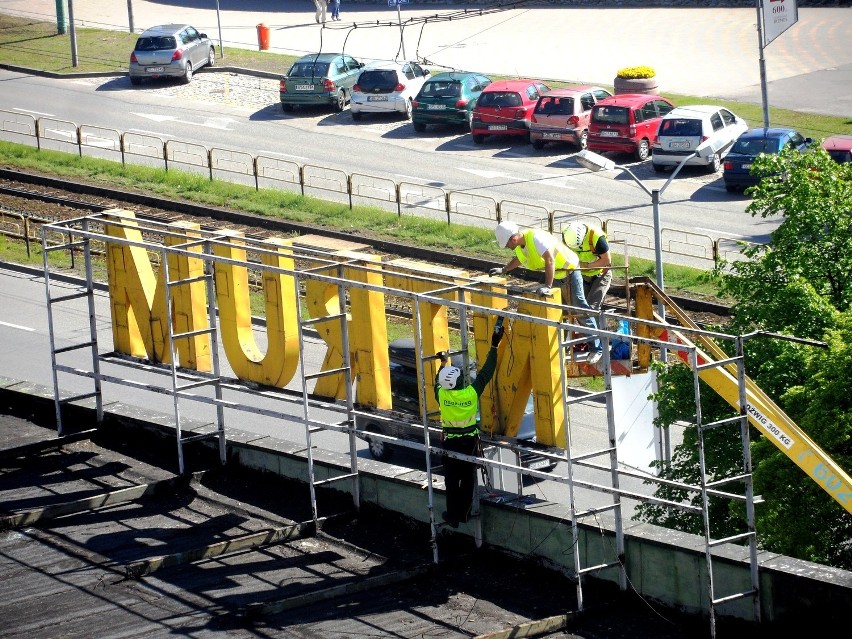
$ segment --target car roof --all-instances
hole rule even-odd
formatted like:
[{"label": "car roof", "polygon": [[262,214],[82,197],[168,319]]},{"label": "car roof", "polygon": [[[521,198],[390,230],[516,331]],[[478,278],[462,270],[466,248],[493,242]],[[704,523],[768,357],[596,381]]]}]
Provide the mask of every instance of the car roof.
[{"label": "car roof", "polygon": [[378,69],[385,69],[398,70],[402,68],[407,64],[420,64],[413,61],[373,61],[366,64],[365,70]]},{"label": "car roof", "polygon": [[767,128],[763,127],[755,127],[746,131],[739,136],[739,139],[765,139],[782,138],[798,132],[794,129],[781,127],[771,127]]},{"label": "car roof", "polygon": [[532,84],[545,84],[542,80],[526,79],[514,79],[510,80],[504,80],[494,81],[485,88],[485,91],[492,92],[490,91],[523,90]]},{"label": "car roof", "polygon": [[593,90],[601,89],[603,88],[595,85],[578,85],[580,86],[567,87],[552,89],[542,94],[542,97],[547,96],[560,96],[571,97]]},{"label": "car roof", "polygon": [[342,55],[342,53],[311,53],[313,54],[308,54],[301,57],[295,62],[331,62],[336,58]]},{"label": "car roof", "polygon": [[637,106],[642,105],[653,99],[660,99],[671,102],[667,99],[655,94],[617,94],[599,101],[595,106],[601,105],[618,106]]},{"label": "car roof", "polygon": [[671,119],[681,117],[704,117],[716,112],[723,107],[712,105],[689,105],[687,106],[681,106],[677,107],[664,116],[667,119]]},{"label": "car roof", "polygon": [[160,25],[151,27],[143,31],[140,37],[148,37],[158,35],[169,35],[177,33],[190,26],[187,24],[167,24],[165,25]]},{"label": "car roof", "polygon": [[490,79],[488,75],[483,73],[468,71],[444,71],[430,76],[428,81],[435,81],[460,80],[472,76],[485,77]]},{"label": "car roof", "polygon": [[825,138],[821,145],[825,150],[848,151],[852,151],[852,135],[844,134],[837,134]]}]

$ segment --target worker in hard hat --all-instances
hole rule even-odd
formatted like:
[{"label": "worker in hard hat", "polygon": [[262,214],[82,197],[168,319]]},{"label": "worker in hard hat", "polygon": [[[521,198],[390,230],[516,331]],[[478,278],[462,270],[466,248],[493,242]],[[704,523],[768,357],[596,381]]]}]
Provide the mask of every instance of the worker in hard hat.
[{"label": "worker in hard hat", "polygon": [[[493,376],[497,362],[497,349],[504,332],[502,322],[498,321],[491,339],[491,347],[483,365],[472,383],[468,385],[462,370],[451,364],[449,356],[445,351],[440,353],[441,365],[437,373],[435,383],[435,393],[440,409],[443,445],[446,450],[471,456],[479,456],[481,452],[478,423],[479,409],[479,399]],[[476,464],[446,456],[444,463],[446,494],[446,510],[442,514],[443,521],[454,528],[469,520],[476,481]]]},{"label": "worker in hard hat", "polygon": [[[521,266],[529,270],[544,272],[544,285],[536,291],[547,296],[555,284],[563,289],[563,301],[570,301],[571,306],[588,310],[590,314],[580,318],[578,322],[590,329],[597,329],[597,324],[591,314],[593,310],[586,299],[581,273],[578,269],[580,262],[579,256],[559,238],[542,229],[521,229],[515,222],[505,221],[498,224],[495,230],[495,235],[499,246],[513,250],[515,254],[506,266],[490,269],[489,274],[493,276],[507,273]],[[595,365],[601,358],[602,352],[600,341],[596,336],[588,341],[589,355],[587,362]]]},{"label": "worker in hard hat", "polygon": [[562,232],[563,241],[570,248],[576,252],[580,260],[581,273],[583,281],[585,298],[591,308],[599,311],[611,284],[612,276],[610,268],[612,264],[610,250],[606,235],[601,229],[595,226],[579,222],[571,222]]}]

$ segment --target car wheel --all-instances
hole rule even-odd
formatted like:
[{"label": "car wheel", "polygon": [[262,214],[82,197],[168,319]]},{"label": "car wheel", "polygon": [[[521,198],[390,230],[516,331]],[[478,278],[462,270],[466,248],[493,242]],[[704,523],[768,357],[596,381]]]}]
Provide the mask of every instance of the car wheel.
[{"label": "car wheel", "polygon": [[282,111],[287,112],[292,112],[293,110],[293,105],[289,104],[286,104],[282,103]]},{"label": "car wheel", "polygon": [[477,144],[481,144],[483,143],[485,139],[485,135],[477,134],[473,134],[472,137],[474,143]]},{"label": "car wheel", "polygon": [[425,132],[426,128],[425,124],[421,122],[413,122],[413,125],[414,131],[420,133]]},{"label": "car wheel", "polygon": [[405,111],[404,115],[405,119],[409,120],[412,118],[412,114],[413,108],[410,99],[406,99],[405,106]]},{"label": "car wheel", "polygon": [[579,139],[579,143],[578,145],[580,150],[586,150],[588,145],[587,143],[588,133],[585,129],[581,134]]},{"label": "car wheel", "polygon": [[186,65],[184,74],[181,80],[182,84],[188,84],[191,82],[193,75],[193,71],[191,63],[187,62]]},{"label": "car wheel", "polygon": [[534,149],[539,150],[543,148],[544,146],[544,141],[539,139],[537,139],[532,141],[532,145]]},{"label": "car wheel", "polygon": [[362,113],[359,111],[352,111],[350,107],[350,110],[351,116],[354,121],[360,121],[362,118]]},{"label": "car wheel", "polygon": [[735,185],[731,184],[727,184],[726,183],[725,188],[727,192],[735,192],[737,191],[737,187]]},{"label": "car wheel", "polygon": [[137,86],[141,84],[142,83],[142,79],[137,77],[132,77],[131,75],[130,80],[130,81],[132,85]]},{"label": "car wheel", "polygon": [[[389,461],[393,455],[393,449],[391,445],[384,441],[368,437],[367,440],[369,452],[374,459],[378,461]],[[377,432],[376,428],[371,428],[370,432]]]},{"label": "car wheel", "polygon": [[473,113],[471,110],[467,115],[466,120],[467,131],[472,131],[473,127],[472,125],[473,119]]},{"label": "car wheel", "polygon": [[208,67],[214,67],[216,58],[215,57],[215,50],[212,46],[209,51],[207,63]]},{"label": "car wheel", "polygon": [[665,171],[666,170],[665,166],[654,163],[652,163],[653,169],[656,172],[660,173]]},{"label": "car wheel", "polygon": [[708,166],[709,173],[715,173],[719,171],[721,167],[721,159],[718,153],[714,154],[711,162]]},{"label": "car wheel", "polygon": [[337,93],[337,99],[334,106],[336,112],[342,112],[346,105],[346,97],[345,92],[342,90]]},{"label": "car wheel", "polygon": [[639,142],[635,151],[634,156],[637,161],[644,161],[648,159],[650,155],[650,147],[648,141],[643,139]]}]

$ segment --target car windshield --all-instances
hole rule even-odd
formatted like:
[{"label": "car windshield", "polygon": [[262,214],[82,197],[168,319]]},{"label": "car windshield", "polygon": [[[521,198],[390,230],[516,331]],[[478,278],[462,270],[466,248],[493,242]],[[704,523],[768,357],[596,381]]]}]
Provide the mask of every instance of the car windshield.
[{"label": "car windshield", "polygon": [[731,149],[731,153],[747,155],[757,155],[761,153],[776,153],[780,150],[778,140],[772,139],[738,139]]},{"label": "car windshield", "polygon": [[379,89],[392,90],[397,84],[397,75],[395,71],[391,70],[378,70],[374,71],[367,71],[363,72],[358,80],[358,84],[362,90],[368,92],[372,90]]},{"label": "car windshield", "polygon": [[449,82],[439,81],[426,83],[422,88],[422,95],[430,97],[454,98],[461,96],[461,83],[453,81]]},{"label": "car windshield", "polygon": [[700,120],[694,119],[689,119],[674,118],[670,119],[664,119],[661,124],[658,135],[679,136],[701,136],[702,132],[702,124]]},{"label": "car windshield", "polygon": [[485,92],[480,96],[478,104],[483,107],[515,107],[523,105],[520,95],[515,92],[507,92],[495,91],[493,92]]},{"label": "car windshield", "polygon": [[565,97],[560,98],[554,97],[542,97],[536,106],[535,113],[543,115],[571,115],[574,111],[573,98]]},{"label": "car windshield", "polygon": [[603,124],[623,124],[625,125],[629,123],[629,109],[625,107],[615,106],[598,106],[593,109],[591,118],[592,122]]},{"label": "car windshield", "polygon": [[295,63],[288,73],[289,76],[306,77],[325,77],[328,71],[329,65],[328,63],[316,62],[308,62],[304,63]]},{"label": "car windshield", "polygon": [[176,39],[172,36],[155,36],[151,37],[140,37],[137,42],[134,50],[141,51],[171,50],[176,48]]}]

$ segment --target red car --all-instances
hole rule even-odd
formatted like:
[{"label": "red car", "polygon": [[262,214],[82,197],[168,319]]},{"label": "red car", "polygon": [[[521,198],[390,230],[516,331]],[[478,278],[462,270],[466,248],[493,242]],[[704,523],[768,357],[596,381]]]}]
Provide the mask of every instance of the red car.
[{"label": "red car", "polygon": [[549,142],[567,142],[582,149],[586,149],[588,128],[592,109],[597,102],[613,96],[610,92],[600,87],[582,85],[568,88],[555,89],[541,96],[533,112],[530,137],[534,148],[541,149]]},{"label": "red car", "polygon": [[474,143],[481,144],[488,135],[499,135],[522,136],[525,142],[530,142],[530,124],[533,111],[541,94],[551,89],[540,80],[524,79],[491,82],[483,91],[478,99],[472,115],[471,130]]},{"label": "red car", "polygon": [[837,134],[825,138],[821,145],[837,163],[841,163],[852,162],[852,135]]},{"label": "red car", "polygon": [[596,153],[614,152],[633,155],[636,160],[643,161],[650,157],[652,143],[657,133],[662,117],[674,109],[674,104],[666,98],[651,94],[618,94],[600,101],[592,108],[587,143],[587,148]]}]

